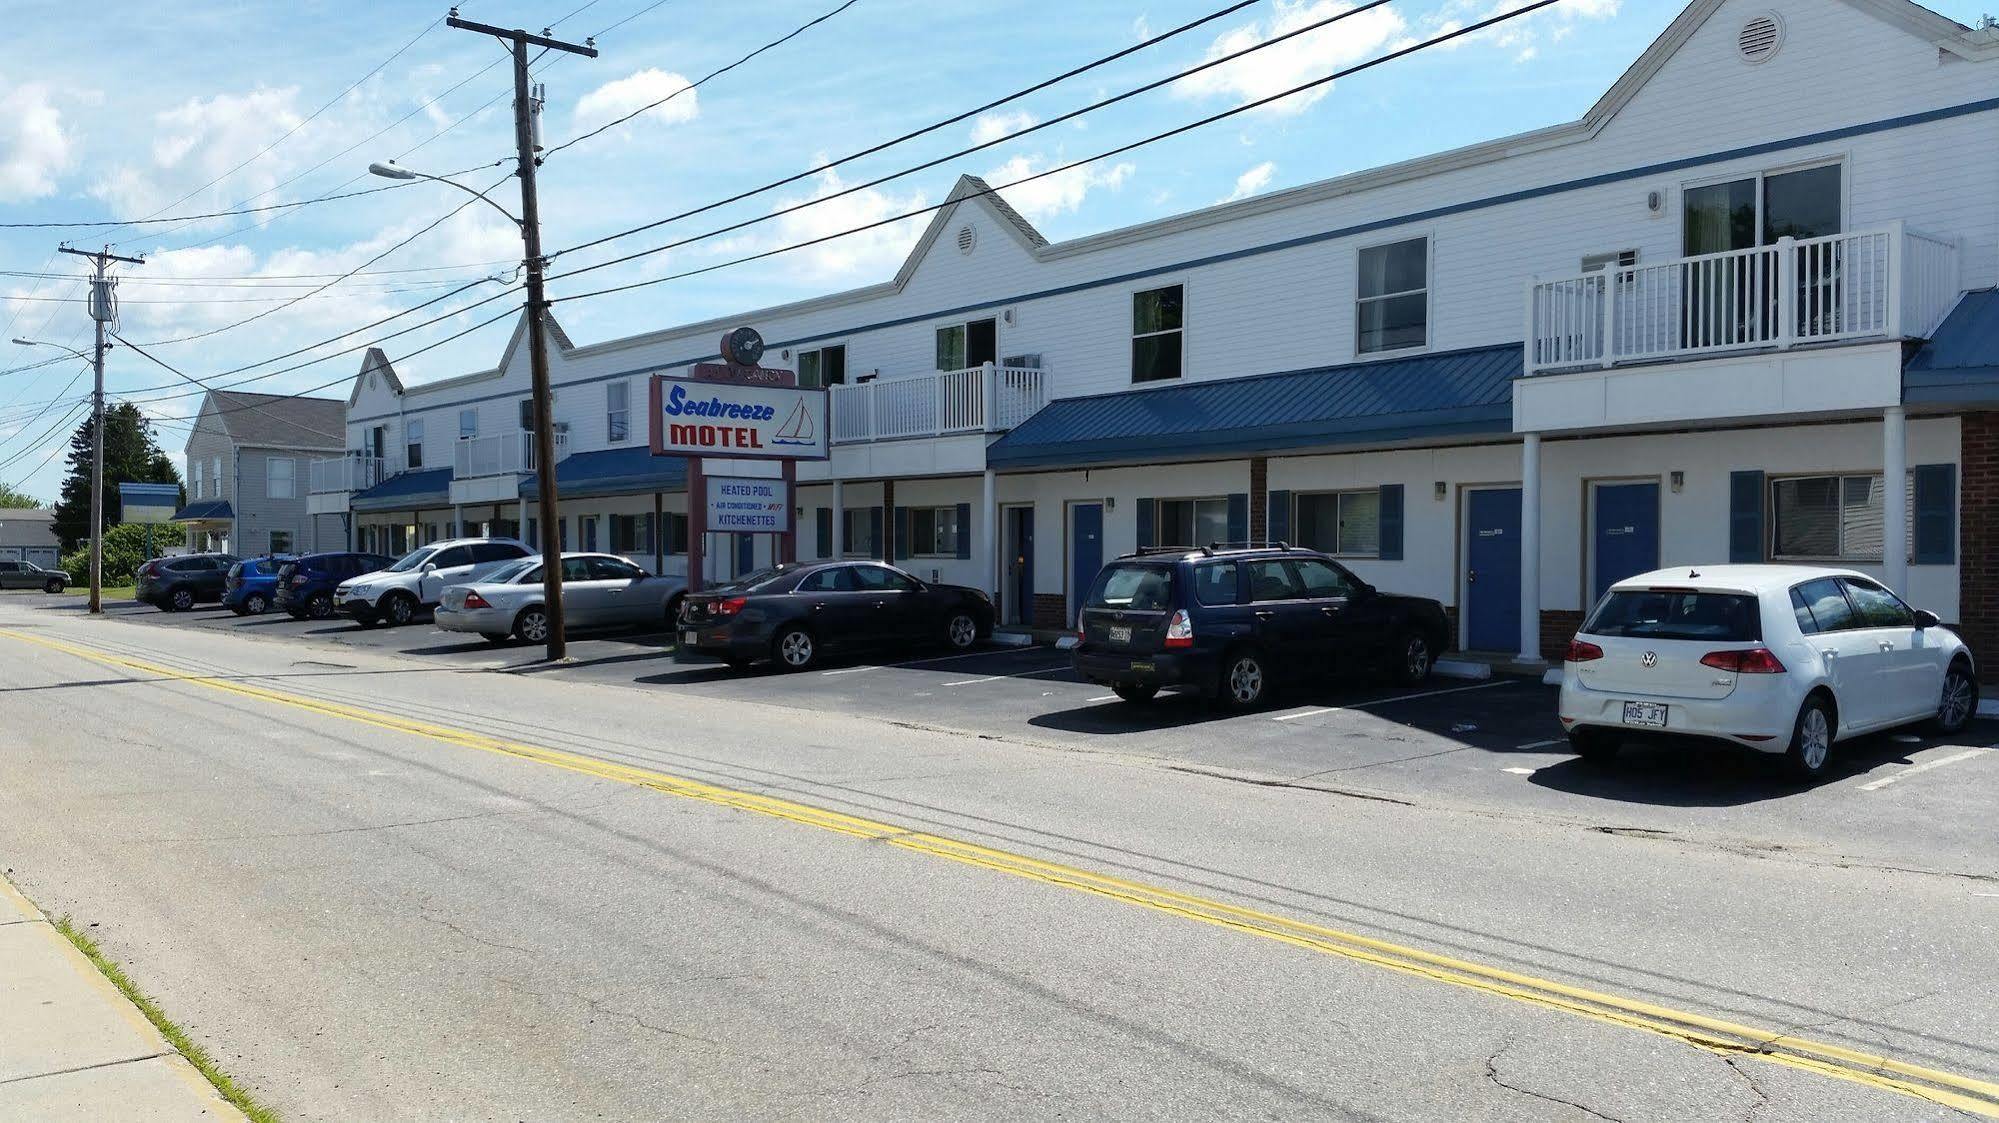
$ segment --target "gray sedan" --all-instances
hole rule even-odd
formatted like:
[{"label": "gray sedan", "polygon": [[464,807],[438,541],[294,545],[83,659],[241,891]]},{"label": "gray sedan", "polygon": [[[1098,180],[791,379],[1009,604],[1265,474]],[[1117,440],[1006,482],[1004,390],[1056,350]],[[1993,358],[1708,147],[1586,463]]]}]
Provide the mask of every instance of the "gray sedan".
[{"label": "gray sedan", "polygon": [[[621,557],[596,553],[567,553],[563,555],[563,600],[566,628],[641,627],[672,628],[687,587],[682,578],[653,576]],[[475,582],[445,587],[433,618],[442,630],[475,633],[496,644],[512,637],[531,644],[547,641],[549,628],[539,556],[514,561]]]}]

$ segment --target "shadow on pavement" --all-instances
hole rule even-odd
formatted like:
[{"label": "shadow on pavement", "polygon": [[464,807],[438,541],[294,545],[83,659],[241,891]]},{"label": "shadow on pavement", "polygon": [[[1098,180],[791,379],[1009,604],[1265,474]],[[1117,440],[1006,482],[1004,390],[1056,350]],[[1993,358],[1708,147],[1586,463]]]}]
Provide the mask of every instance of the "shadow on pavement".
[{"label": "shadow on pavement", "polygon": [[1530,780],[1536,785],[1571,794],[1633,803],[1681,807],[1740,806],[1789,796],[1863,775],[1887,765],[1909,765],[1911,753],[1932,743],[1899,742],[1891,732],[1838,743],[1823,775],[1812,781],[1791,776],[1782,757],[1736,746],[1728,742],[1698,738],[1636,737],[1627,740],[1614,761],[1596,765],[1576,758],[1538,770]]}]

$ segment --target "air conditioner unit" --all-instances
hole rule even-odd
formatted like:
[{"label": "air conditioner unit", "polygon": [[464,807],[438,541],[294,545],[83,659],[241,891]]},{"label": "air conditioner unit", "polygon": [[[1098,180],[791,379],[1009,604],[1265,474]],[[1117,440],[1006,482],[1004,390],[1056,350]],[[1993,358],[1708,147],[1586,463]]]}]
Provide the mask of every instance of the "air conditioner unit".
[{"label": "air conditioner unit", "polygon": [[1038,353],[1009,356],[1003,358],[1000,365],[1012,368],[1040,369],[1042,356]]}]

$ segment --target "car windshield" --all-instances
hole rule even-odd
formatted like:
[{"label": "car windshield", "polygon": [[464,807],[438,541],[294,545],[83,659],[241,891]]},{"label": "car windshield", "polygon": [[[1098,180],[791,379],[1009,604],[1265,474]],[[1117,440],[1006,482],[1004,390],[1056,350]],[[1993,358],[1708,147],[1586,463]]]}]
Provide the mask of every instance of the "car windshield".
[{"label": "car windshield", "polygon": [[406,554],[385,570],[389,572],[408,572],[418,569],[437,552],[437,547],[422,547]]},{"label": "car windshield", "polygon": [[1586,633],[1599,636],[1676,640],[1751,642],[1761,640],[1759,603],[1755,595],[1675,589],[1613,590],[1598,607],[1582,630]]},{"label": "car windshield", "polygon": [[1171,607],[1173,571],[1167,566],[1132,564],[1115,564],[1103,570],[1094,585],[1087,603],[1091,607],[1157,611]]}]

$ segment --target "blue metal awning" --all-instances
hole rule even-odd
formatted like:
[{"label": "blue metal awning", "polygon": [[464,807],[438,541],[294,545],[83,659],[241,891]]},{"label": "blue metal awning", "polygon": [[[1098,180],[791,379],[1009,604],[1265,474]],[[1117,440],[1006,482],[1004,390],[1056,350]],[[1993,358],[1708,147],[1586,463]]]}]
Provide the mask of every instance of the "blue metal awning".
[{"label": "blue metal awning", "polygon": [[450,467],[401,472],[368,489],[355,493],[350,502],[350,509],[364,511],[405,510],[429,505],[444,506],[449,504],[449,487],[454,474]]},{"label": "blue metal awning", "polygon": [[1905,362],[1903,380],[1905,402],[1966,402],[1999,400],[1999,291],[1988,289],[1966,293],[1929,339]]},{"label": "blue metal awning", "polygon": [[[687,484],[687,468],[685,458],[677,456],[654,456],[647,445],[575,454],[559,461],[556,470],[558,495],[562,498],[643,494],[657,492],[685,492]],[[519,494],[527,498],[535,497],[538,487],[538,476],[530,472],[522,478]]]},{"label": "blue metal awning", "polygon": [[1523,373],[1522,345],[1510,344],[1240,378],[1222,379],[1052,401],[988,448],[988,464],[996,469],[1162,461],[1472,434],[1506,433],[1511,431],[1511,381]]},{"label": "blue metal awning", "polygon": [[228,500],[211,500],[197,503],[190,503],[172,516],[172,521],[206,521],[229,520],[234,518],[232,506]]}]

